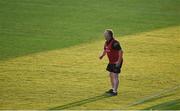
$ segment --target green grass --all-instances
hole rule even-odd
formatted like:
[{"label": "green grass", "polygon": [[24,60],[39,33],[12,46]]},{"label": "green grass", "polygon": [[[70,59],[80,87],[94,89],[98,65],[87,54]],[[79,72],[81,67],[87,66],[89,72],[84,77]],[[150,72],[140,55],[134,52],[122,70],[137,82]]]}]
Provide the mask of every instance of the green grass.
[{"label": "green grass", "polygon": [[[180,31],[179,20],[180,16],[179,9],[180,2],[177,0],[158,0],[154,1],[146,0],[95,0],[25,0],[0,0],[0,91],[0,109],[180,109],[179,105],[180,89],[180,77],[179,73],[180,61]],[[112,28],[115,32],[118,40],[120,40],[124,51],[124,63],[120,79],[119,95],[116,97],[108,97],[103,93],[110,87],[108,76],[105,70],[107,62],[107,58],[102,61],[98,60],[98,56],[103,46],[102,34],[105,28]]]},{"label": "green grass", "polygon": [[[103,41],[97,41],[93,43],[88,43],[62,49],[37,53],[15,58],[10,60],[0,62],[0,73],[1,79],[0,84],[1,88],[0,97],[1,102],[0,107],[2,109],[144,109],[152,107],[156,105],[166,103],[166,102],[175,100],[180,97],[180,83],[179,81],[180,77],[179,73],[180,61],[179,44],[180,40],[179,37],[180,27],[171,27],[169,28],[128,36],[122,38],[118,38],[121,42],[125,53],[124,58],[125,61],[123,67],[122,74],[120,78],[121,84],[120,83],[119,95],[116,97],[108,97],[101,94],[110,87],[107,73],[105,70],[107,58],[103,61],[98,60],[98,56],[103,45]],[[175,108],[179,110],[179,107]]]},{"label": "green grass", "polygon": [[38,52],[62,48],[71,46],[86,42],[93,42],[101,38],[103,30],[107,28],[111,28],[115,31],[117,36],[128,35],[160,28],[179,25],[180,23],[179,19],[180,17],[180,10],[179,6],[180,4],[179,0],[158,0],[154,1],[150,0],[109,0],[66,0],[22,0],[0,0],[0,44],[0,59],[2,60]]},{"label": "green grass", "polygon": [[175,100],[167,102],[153,106],[146,109],[146,110],[149,109],[153,109],[166,110],[175,110],[180,109],[180,100],[178,99],[176,100]]}]

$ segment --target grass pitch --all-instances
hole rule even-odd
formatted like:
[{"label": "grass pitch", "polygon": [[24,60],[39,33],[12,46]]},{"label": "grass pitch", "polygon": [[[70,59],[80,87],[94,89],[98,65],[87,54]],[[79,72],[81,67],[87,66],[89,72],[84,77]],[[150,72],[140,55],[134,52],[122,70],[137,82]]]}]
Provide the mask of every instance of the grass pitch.
[{"label": "grass pitch", "polygon": [[175,26],[180,24],[179,18],[180,18],[179,8],[180,4],[179,0],[158,0],[154,1],[150,0],[110,0],[112,1],[106,0],[52,0],[13,0],[0,0],[0,44],[0,59],[5,60],[16,57],[39,52],[63,48],[68,47],[86,42],[92,42],[101,39],[102,33],[106,28],[112,28],[115,32],[117,36],[121,36],[139,33],[166,27]]},{"label": "grass pitch", "polygon": [[[180,19],[179,6],[180,2],[177,0],[158,0],[154,1],[146,0],[110,0],[112,1],[104,0],[75,0],[52,0],[54,1],[46,0],[41,1],[39,0],[4,0],[0,0],[0,35],[0,109],[180,109],[179,101],[180,93],[180,74],[179,76],[180,68],[180,41],[179,34],[180,36],[179,17]],[[115,97],[108,97],[103,94],[110,86],[107,72],[105,70],[107,62],[107,58],[102,61],[98,60],[98,56],[103,46],[102,33],[105,28],[112,28],[114,31],[124,50],[124,63],[120,79],[119,95]]]},{"label": "grass pitch", "polygon": [[[119,95],[116,97],[107,97],[101,94],[110,87],[107,73],[105,70],[107,59],[103,61],[98,61],[98,55],[103,45],[103,41],[98,41],[98,42],[82,44],[78,46],[51,51],[43,52],[15,58],[1,63],[1,70],[0,68],[1,79],[0,83],[1,87],[1,109],[51,109],[141,109],[152,108],[156,109],[155,105],[173,101],[177,102],[175,108],[179,108],[179,100],[178,100],[180,92],[179,80],[180,78],[179,73],[180,61],[179,44],[180,40],[178,36],[180,31],[180,27],[170,27],[172,28],[161,29],[157,31],[153,31],[135,35],[127,36],[122,38],[118,38],[121,42],[125,53],[124,57],[125,61],[120,78],[121,83],[120,84]],[[166,104],[164,106],[168,110]],[[158,109],[163,106],[159,107],[156,108]]]}]

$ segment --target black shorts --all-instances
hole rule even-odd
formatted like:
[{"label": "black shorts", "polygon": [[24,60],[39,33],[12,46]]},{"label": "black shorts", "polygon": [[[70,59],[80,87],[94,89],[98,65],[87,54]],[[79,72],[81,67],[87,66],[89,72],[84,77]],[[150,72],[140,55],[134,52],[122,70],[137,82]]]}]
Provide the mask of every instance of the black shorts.
[{"label": "black shorts", "polygon": [[106,70],[110,72],[117,73],[118,75],[121,71],[122,63],[118,65],[114,64],[110,64],[110,62],[107,66]]}]

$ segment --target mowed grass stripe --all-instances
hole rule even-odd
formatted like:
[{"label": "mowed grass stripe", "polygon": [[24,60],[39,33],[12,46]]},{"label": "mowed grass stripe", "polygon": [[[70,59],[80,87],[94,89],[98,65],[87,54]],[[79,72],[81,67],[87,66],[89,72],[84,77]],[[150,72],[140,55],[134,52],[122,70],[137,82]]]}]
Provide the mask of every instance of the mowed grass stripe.
[{"label": "mowed grass stripe", "polygon": [[180,1],[178,0],[136,0],[75,0],[77,1],[71,0],[29,0],[0,0],[0,55],[0,61],[39,52],[53,50],[72,46],[87,42],[101,39],[100,37],[102,32],[107,28],[112,28],[117,36],[134,34],[153,30],[172,26],[176,26],[180,24],[179,17],[180,19]]},{"label": "mowed grass stripe", "polygon": [[[0,85],[1,89],[0,94],[0,109],[50,109],[57,108],[61,106],[65,106],[70,103],[72,103],[90,98],[99,97],[104,91],[108,89],[109,81],[107,73],[105,70],[107,59],[100,61],[98,60],[98,56],[103,46],[104,41],[103,40],[71,47],[52,51],[48,51],[15,58],[0,63]],[[120,109],[137,100],[143,98],[161,91],[164,89],[173,87],[180,84],[179,80],[180,78],[179,71],[180,73],[180,54],[179,50],[180,46],[179,44],[180,40],[179,36],[180,32],[180,26],[171,27],[124,37],[118,37],[124,50],[124,63],[121,78],[120,77],[121,82],[118,97],[98,99],[78,105],[72,107],[68,107],[68,109]],[[177,99],[180,93],[175,93],[175,94],[161,98],[157,98],[151,101],[129,108],[130,109],[144,109],[168,101]]]}]

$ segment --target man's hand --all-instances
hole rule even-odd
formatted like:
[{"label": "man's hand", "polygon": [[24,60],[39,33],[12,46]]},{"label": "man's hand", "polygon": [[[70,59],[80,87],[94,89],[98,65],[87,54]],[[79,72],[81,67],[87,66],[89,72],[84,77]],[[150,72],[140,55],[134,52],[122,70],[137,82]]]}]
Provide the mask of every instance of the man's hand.
[{"label": "man's hand", "polygon": [[106,52],[104,50],[101,55],[99,57],[100,61],[106,54]]},{"label": "man's hand", "polygon": [[102,55],[100,55],[99,57],[100,61],[104,56]]},{"label": "man's hand", "polygon": [[119,67],[120,65],[120,61],[118,60],[115,64],[116,67]]}]

